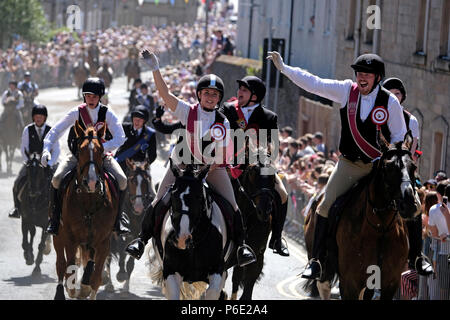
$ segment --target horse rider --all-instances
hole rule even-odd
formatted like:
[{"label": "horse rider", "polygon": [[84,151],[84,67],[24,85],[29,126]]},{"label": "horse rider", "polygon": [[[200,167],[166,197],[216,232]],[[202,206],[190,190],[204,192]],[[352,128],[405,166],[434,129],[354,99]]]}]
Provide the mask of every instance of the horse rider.
[{"label": "horse rider", "polygon": [[[418,215],[413,220],[405,222],[408,228],[409,252],[409,268],[417,271],[418,274],[424,276],[429,276],[434,272],[432,264],[428,263],[425,257],[422,253],[422,216]],[[419,147],[418,143],[420,139],[419,124],[417,118],[406,110],[403,105],[406,98],[406,90],[404,85],[400,78],[390,77],[383,82],[383,87],[395,95],[403,108],[403,115],[407,129],[411,131],[413,138],[413,142],[410,150],[413,157],[416,162],[421,153],[421,152],[417,150]],[[416,191],[416,197],[418,196]]]},{"label": "horse rider", "polygon": [[39,88],[37,84],[31,81],[31,73],[27,70],[24,74],[24,80],[20,81],[18,84],[18,89],[22,92],[24,99],[25,104],[30,106],[34,105],[34,99],[38,96],[39,92]]},{"label": "horse rider", "polygon": [[[234,212],[234,240],[238,246],[237,255],[238,265],[243,266],[255,262],[256,258],[250,247],[245,244],[245,236],[241,213],[235,199],[233,189],[228,175],[224,166],[219,166],[217,159],[219,154],[225,155],[224,149],[228,141],[226,135],[229,130],[229,123],[225,116],[215,108],[224,97],[224,86],[222,80],[215,75],[206,75],[199,80],[196,91],[199,103],[191,106],[171,93],[168,88],[159,70],[159,63],[157,57],[145,49],[142,55],[152,71],[156,87],[165,104],[181,122],[187,128],[182,130],[187,133],[183,138],[185,145],[192,144],[195,148],[188,148],[189,154],[184,154],[183,158],[189,157],[188,163],[181,161],[186,164],[191,163],[196,154],[198,160],[204,163],[203,156],[198,156],[196,151],[195,145],[199,146],[202,155],[206,147],[214,143],[215,158],[206,179],[210,187],[225,198],[232,205]],[[142,223],[142,229],[139,237],[131,242],[125,250],[138,260],[143,253],[146,244],[153,235],[154,221],[157,204],[167,191],[170,185],[175,182],[175,177],[170,168],[168,168],[158,190],[156,197],[147,210]],[[177,148],[174,148],[170,157],[176,162],[179,162]],[[212,133],[214,127],[221,128],[222,135],[218,136]],[[195,135],[199,130],[202,138]],[[180,139],[177,145],[181,145]]]},{"label": "horse rider", "polygon": [[[345,193],[359,180],[370,173],[373,160],[380,155],[380,148],[377,143],[378,122],[381,127],[381,131],[385,138],[392,143],[403,141],[407,131],[403,115],[403,109],[395,96],[381,86],[382,81],[385,75],[385,65],[383,59],[375,54],[364,54],[358,57],[351,66],[356,76],[356,83],[349,79],[343,81],[322,79],[302,69],[285,65],[280,54],[275,52],[268,52],[268,59],[272,60],[276,68],[282,72],[297,85],[307,91],[334,101],[340,105],[341,127],[341,135],[339,149],[342,155],[333,170],[325,189],[324,196],[317,209],[317,216],[312,253],[312,258],[301,276],[308,279],[318,279],[322,278],[321,266],[326,252],[326,240],[328,229],[328,212],[335,200],[341,195]],[[377,118],[375,118],[373,112],[377,111]],[[420,213],[420,205],[416,204],[418,209]],[[379,120],[386,120],[384,124]],[[383,110],[377,107],[381,106]]]},{"label": "horse rider", "polygon": [[153,97],[149,94],[149,90],[147,84],[143,83],[145,84],[141,84],[140,88],[140,92],[139,93],[138,92],[136,97],[137,103],[147,108],[149,114],[153,114],[154,106],[155,105]]},{"label": "horse rider", "polygon": [[[42,154],[43,148],[43,142],[45,135],[50,131],[51,126],[47,125],[46,122],[48,114],[46,106],[42,105],[35,105],[32,109],[32,120],[33,122],[25,127],[22,134],[21,152],[24,165],[22,167],[14,183],[13,190],[14,208],[8,216],[12,218],[20,218],[18,194],[21,187],[25,181],[26,173],[26,163],[28,160],[27,154],[30,155],[34,153]],[[49,166],[53,167],[56,163],[60,153],[59,143],[56,141],[51,150],[52,157],[48,164]]]},{"label": "horse rider", "polygon": [[[18,89],[17,85],[17,81],[11,80],[9,83],[9,88],[3,92],[2,99],[2,103],[6,109],[11,110],[15,110],[15,113],[18,125],[21,129],[25,126],[22,114],[20,111],[24,106],[24,101],[22,92]],[[5,111],[0,119],[0,124],[5,121],[6,113]]]},{"label": "horse rider", "polygon": [[146,107],[139,105],[134,108],[131,114],[131,119],[132,123],[123,123],[122,125],[126,136],[126,140],[122,146],[116,151],[115,158],[116,160],[122,168],[125,173],[126,171],[126,158],[140,162],[147,162],[150,166],[155,160],[157,156],[157,147],[155,130],[146,125],[149,119],[149,114]]},{"label": "horse rider", "polygon": [[118,234],[128,233],[129,229],[122,225],[122,212],[125,196],[125,190],[127,187],[127,178],[122,169],[112,155],[112,151],[121,146],[125,141],[125,134],[119,120],[115,114],[108,106],[104,105],[99,102],[105,91],[104,81],[96,77],[90,77],[84,83],[82,89],[84,103],[78,106],[73,108],[49,131],[44,140],[44,149],[41,160],[41,162],[45,167],[52,158],[50,151],[54,145],[62,136],[69,127],[71,128],[68,141],[71,153],[59,165],[53,177],[51,186],[50,213],[50,220],[47,228],[47,232],[57,236],[61,214],[61,204],[58,198],[58,191],[63,177],[77,166],[77,141],[74,131],[74,127],[76,120],[85,129],[89,126],[93,126],[98,129],[106,124],[108,129],[105,138],[106,142],[103,143],[104,153],[103,164],[104,168],[114,176],[119,186],[119,209],[113,230]]},{"label": "horse rider", "polygon": [[142,81],[140,78],[136,78],[133,83],[133,87],[131,91],[130,90],[129,103],[129,111],[131,111],[135,106],[139,105],[139,102],[137,101],[137,97],[140,93],[140,88],[142,85]]},{"label": "horse rider", "polygon": [[[275,129],[278,133],[277,115],[263,106],[262,102],[266,93],[266,88],[264,82],[256,76],[247,76],[237,81],[238,85],[237,100],[224,103],[220,110],[228,119],[233,130],[246,130],[250,128],[264,129],[268,131],[267,137],[268,143],[268,153],[273,154],[273,145],[271,140],[271,130]],[[289,256],[289,252],[287,247],[282,241],[281,236],[287,212],[288,198],[288,194],[279,176],[275,172],[275,189],[280,196],[282,205],[280,214],[272,216],[272,236],[269,242],[269,247],[282,256]],[[239,165],[238,154],[239,150],[244,151],[240,146],[238,146],[235,139],[234,147],[234,165]],[[261,178],[268,178],[268,176],[262,175]],[[278,139],[278,134],[272,138]]]},{"label": "horse rider", "polygon": [[138,50],[136,45],[137,43],[138,42],[134,41],[132,42],[132,46],[129,47],[128,52],[128,59],[134,62],[135,64],[138,60],[139,56],[139,50]]}]

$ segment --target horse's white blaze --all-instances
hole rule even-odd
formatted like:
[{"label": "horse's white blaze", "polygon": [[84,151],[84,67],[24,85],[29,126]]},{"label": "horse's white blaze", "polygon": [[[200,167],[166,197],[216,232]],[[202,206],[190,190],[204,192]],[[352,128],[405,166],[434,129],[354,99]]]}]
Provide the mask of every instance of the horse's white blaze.
[{"label": "horse's white blaze", "polygon": [[141,188],[143,179],[142,178],[139,174],[137,177],[136,197],[136,199],[134,205],[134,210],[139,213],[143,211],[144,207],[142,199],[142,195]]},{"label": "horse's white blaze", "polygon": [[401,189],[402,197],[405,198],[405,192],[407,191],[411,193],[409,194],[414,194],[412,184],[408,173],[406,169],[404,168],[402,171],[402,182],[400,187]]},{"label": "horse's white blaze", "polygon": [[88,185],[91,192],[94,192],[95,190],[95,186],[97,181],[97,177],[95,169],[95,165],[93,163],[94,158],[93,154],[94,150],[94,145],[92,141],[91,141],[89,145],[90,154],[90,158],[91,164],[89,165],[89,169],[88,174],[89,180]]},{"label": "horse's white blaze", "polygon": [[189,210],[188,205],[187,207],[184,200],[184,196],[188,194],[190,190],[190,189],[189,185],[184,192],[180,194],[180,199],[182,203],[182,210],[188,211]]},{"label": "horse's white blaze", "polygon": [[178,245],[179,249],[185,249],[186,247],[186,241],[191,235],[189,228],[189,219],[188,215],[184,214],[183,214],[181,218],[179,235],[178,236]]}]

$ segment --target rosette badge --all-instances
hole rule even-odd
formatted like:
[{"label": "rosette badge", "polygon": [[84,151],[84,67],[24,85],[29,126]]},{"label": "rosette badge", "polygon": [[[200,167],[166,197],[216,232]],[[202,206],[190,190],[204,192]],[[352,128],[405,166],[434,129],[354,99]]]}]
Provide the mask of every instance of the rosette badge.
[{"label": "rosette badge", "polygon": [[389,115],[388,111],[383,107],[382,106],[378,106],[373,109],[372,116],[371,118],[373,123],[379,127],[382,125],[383,125],[388,121]]},{"label": "rosette badge", "polygon": [[226,129],[224,125],[220,123],[216,123],[212,125],[210,129],[211,136],[214,140],[219,141],[224,139],[226,134]]}]

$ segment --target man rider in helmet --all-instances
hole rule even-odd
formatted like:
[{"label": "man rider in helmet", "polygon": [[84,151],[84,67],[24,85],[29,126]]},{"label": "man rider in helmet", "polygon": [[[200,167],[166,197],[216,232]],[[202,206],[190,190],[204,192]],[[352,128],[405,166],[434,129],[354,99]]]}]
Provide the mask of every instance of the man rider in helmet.
[{"label": "man rider in helmet", "polygon": [[[377,127],[370,119],[372,110],[376,106],[381,106],[388,112],[389,116],[386,123],[380,126],[382,133],[392,143],[403,141],[407,131],[400,103],[395,96],[381,86],[382,81],[385,75],[385,67],[383,59],[375,54],[364,54],[358,57],[351,66],[356,76],[356,83],[349,79],[343,81],[322,79],[303,69],[285,65],[281,56],[278,52],[269,52],[267,58],[273,61],[276,67],[302,89],[333,101],[340,105],[341,122],[341,138],[339,148],[342,155],[334,169],[325,188],[325,194],[317,209],[317,218],[313,243],[312,258],[302,275],[303,278],[312,279],[322,279],[321,263],[323,263],[326,250],[326,238],[328,227],[328,212],[335,200],[351,188],[353,184],[363,177],[369,174],[372,168],[372,161],[375,157],[373,152],[367,153],[369,145],[380,154],[375,134]],[[353,130],[358,130],[367,143],[365,144],[355,139]],[[357,113],[348,112],[356,108]],[[358,126],[352,126],[351,122],[356,122]],[[351,100],[359,96],[356,101]],[[348,115],[353,114],[352,119]],[[417,205],[418,210],[421,205]]]},{"label": "man rider in helmet", "polygon": [[[8,216],[12,218],[20,218],[18,193],[24,182],[26,175],[26,164],[28,160],[28,155],[35,153],[42,154],[43,148],[43,142],[45,135],[49,132],[51,128],[46,122],[48,114],[46,106],[42,105],[35,105],[32,109],[32,120],[33,122],[25,127],[22,134],[21,152],[24,165],[22,167],[14,183],[13,190],[14,208]],[[57,141],[51,150],[52,157],[48,164],[52,167],[56,164],[60,151],[59,143]]]},{"label": "man rider in helmet", "polygon": [[76,139],[74,132],[74,127],[76,120],[85,129],[91,125],[98,128],[106,124],[107,130],[105,137],[106,142],[103,144],[105,156],[103,162],[104,168],[114,176],[119,186],[119,210],[114,227],[114,231],[118,234],[128,233],[129,229],[122,225],[122,206],[123,208],[125,190],[127,186],[127,179],[122,169],[113,157],[111,152],[122,145],[125,140],[125,134],[119,120],[113,111],[107,106],[100,103],[101,98],[105,92],[105,86],[103,80],[97,77],[91,77],[86,80],[82,88],[84,103],[78,106],[73,108],[49,131],[44,140],[44,149],[41,160],[42,165],[47,166],[48,162],[52,160],[50,151],[68,128],[72,128],[68,140],[71,153],[59,165],[53,177],[52,181],[50,207],[50,220],[46,231],[51,234],[57,235],[61,216],[61,204],[58,198],[58,192],[62,179],[66,174],[77,166],[77,152],[78,154]]}]

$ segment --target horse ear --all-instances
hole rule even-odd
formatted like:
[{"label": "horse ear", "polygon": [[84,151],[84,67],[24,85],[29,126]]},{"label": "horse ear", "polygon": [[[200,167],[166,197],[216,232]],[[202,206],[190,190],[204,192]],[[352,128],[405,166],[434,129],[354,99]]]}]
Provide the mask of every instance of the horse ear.
[{"label": "horse ear", "polygon": [[378,136],[378,145],[379,143],[381,153],[385,153],[389,148],[389,143],[385,138],[380,129]]},{"label": "horse ear", "polygon": [[104,137],[106,132],[106,128],[107,126],[105,122],[102,127],[97,131],[97,135],[100,137]]},{"label": "horse ear", "polygon": [[128,167],[129,168],[134,171],[134,162],[128,158],[126,158],[126,164]]},{"label": "horse ear", "polygon": [[409,150],[410,150],[413,142],[413,139],[411,130],[408,130],[406,134],[405,135],[404,140],[402,146],[402,148]]},{"label": "horse ear", "polygon": [[85,133],[83,129],[80,125],[77,119],[74,126],[74,130],[77,138],[78,138],[85,135]]}]

